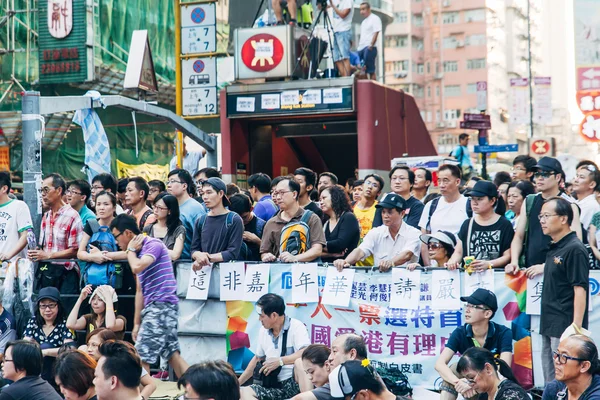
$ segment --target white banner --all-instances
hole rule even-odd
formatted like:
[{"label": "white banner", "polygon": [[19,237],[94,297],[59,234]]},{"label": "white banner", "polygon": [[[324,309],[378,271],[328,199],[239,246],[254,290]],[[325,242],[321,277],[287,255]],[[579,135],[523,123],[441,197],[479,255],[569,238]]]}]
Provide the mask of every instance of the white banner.
[{"label": "white banner", "polygon": [[510,79],[511,96],[510,119],[511,123],[516,124],[528,124],[529,122],[530,109],[529,104],[529,80],[526,78],[516,78],[514,79]]},{"label": "white banner", "polygon": [[533,95],[534,99],[533,110],[533,119],[535,123],[542,124],[550,124],[552,121],[552,98],[551,77],[535,77],[534,80]]}]

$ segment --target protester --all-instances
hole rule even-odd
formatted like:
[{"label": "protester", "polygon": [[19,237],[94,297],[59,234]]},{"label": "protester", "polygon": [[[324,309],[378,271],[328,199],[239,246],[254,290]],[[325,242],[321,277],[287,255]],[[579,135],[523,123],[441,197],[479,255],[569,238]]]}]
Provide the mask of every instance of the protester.
[{"label": "protester", "polygon": [[148,183],[149,189],[148,200],[147,198],[148,205],[154,204],[154,202],[158,194],[162,193],[166,191],[166,187],[165,183],[159,180],[155,179],[156,180],[150,180]]},{"label": "protester", "polygon": [[178,381],[178,388],[185,388],[185,399],[202,399],[202,398],[217,400],[240,400],[240,389],[237,377],[231,365],[221,360],[214,361],[207,361],[197,364],[191,366]]},{"label": "protester", "polygon": [[536,159],[530,156],[526,155],[518,155],[513,161],[513,166],[511,169],[511,177],[513,181],[517,181],[524,180],[533,182],[534,178],[534,169],[537,163]]},{"label": "protester", "polygon": [[83,352],[72,350],[63,353],[58,356],[54,369],[55,381],[61,392],[66,400],[97,400],[94,384],[93,384],[95,369],[98,362]]},{"label": "protester", "polygon": [[260,261],[260,250],[261,240],[266,222],[258,217],[254,214],[250,198],[244,194],[239,193],[229,198],[230,202],[229,210],[236,213],[241,217],[244,224],[244,230],[242,238],[248,249],[249,254],[247,255],[246,260],[251,261]]},{"label": "protester", "polygon": [[515,180],[509,185],[507,197],[507,202],[509,209],[505,214],[505,217],[510,221],[513,226],[513,229],[516,229],[521,212],[522,205],[527,196],[535,194],[535,186],[528,180]]},{"label": "protester", "polygon": [[[85,330],[87,334],[100,327],[105,327],[115,332],[117,339],[122,340],[124,337],[127,319],[122,315],[118,315],[115,310],[115,305],[118,301],[118,297],[113,288],[108,285],[102,285],[93,290],[91,285],[86,285],[82,290],[66,321],[66,327],[74,331]],[[78,317],[81,306],[88,297],[92,312]]]},{"label": "protester", "polygon": [[176,292],[177,286],[171,261],[167,247],[158,239],[142,235],[136,222],[130,215],[120,215],[113,220],[110,227],[118,243],[119,247],[127,252],[127,259],[132,271],[137,277],[134,322],[132,337],[136,343],[136,347],[147,371],[149,371],[148,365],[156,363],[160,355],[169,361],[177,376],[181,376],[188,366],[181,356],[177,334],[178,314],[178,298]]},{"label": "protester", "polygon": [[323,218],[323,212],[317,203],[310,200],[310,193],[314,190],[317,177],[317,174],[309,168],[302,167],[295,170],[294,174],[294,178],[300,186],[300,193],[298,199],[299,205],[306,210],[309,210],[316,214],[322,221]]},{"label": "protester", "polygon": [[351,333],[349,334],[343,334],[337,337],[332,341],[331,350],[328,361],[332,370],[346,361],[353,360],[361,361],[367,359],[368,357],[367,347],[363,337],[356,334]]},{"label": "protester", "polygon": [[148,195],[150,190],[146,181],[140,177],[134,177],[129,179],[125,194],[125,203],[129,209],[128,215],[132,215],[136,218],[140,230],[143,230],[146,225],[154,223],[156,221],[156,217],[153,213],[151,208],[147,204]]},{"label": "protester", "polygon": [[0,214],[0,225],[3,229],[3,233],[0,237],[0,262],[5,261],[13,261],[17,258],[24,258],[27,256],[26,247],[28,243],[27,238],[28,231],[33,229],[32,221],[29,208],[26,203],[20,200],[10,198],[9,194],[12,188],[12,184],[9,171],[8,172],[0,172],[0,209],[3,211]]},{"label": "protester", "polygon": [[[377,200],[384,186],[383,178],[376,174],[370,174],[365,177],[363,186],[362,197],[354,206],[353,211],[359,223],[361,231],[361,241],[364,239],[368,232],[372,229],[376,212]],[[372,258],[368,258],[358,265],[362,266],[373,266],[374,262]]]},{"label": "protester", "polygon": [[482,180],[482,178],[478,176],[471,176],[464,186],[464,193],[465,193],[472,189],[478,181]]},{"label": "protester", "polygon": [[358,179],[354,181],[353,185],[351,198],[352,200],[352,207],[353,207],[361,200],[362,196],[364,181],[365,180],[359,179]]},{"label": "protester", "polygon": [[99,400],[138,400],[141,398],[140,389],[140,380],[142,365],[140,358],[133,346],[129,343],[123,341],[109,342],[104,343],[99,347],[100,357],[95,370],[95,377],[93,381]]},{"label": "protester", "polygon": [[[91,199],[94,204],[96,200],[96,195],[103,191],[107,191],[113,193],[116,197],[118,193],[117,191],[118,183],[114,176],[110,174],[106,173],[96,175],[92,180],[91,193]],[[118,203],[116,213],[118,215],[124,213],[123,208]]]},{"label": "protester", "polygon": [[66,192],[67,196],[67,203],[79,213],[82,223],[84,226],[88,220],[96,218],[95,214],[89,209],[87,205],[91,196],[91,187],[85,180],[74,180],[76,181],[69,182],[67,186],[68,188]]},{"label": "protester", "polygon": [[338,258],[344,258],[356,248],[360,239],[360,227],[350,205],[349,199],[342,186],[337,186],[327,187],[320,192],[320,203],[322,211],[328,218],[324,225],[324,230],[326,241],[326,245],[322,254],[322,262],[332,262]]},{"label": "protester", "polygon": [[328,381],[331,370],[328,360],[331,351],[327,346],[320,344],[311,344],[303,351],[301,359],[296,360],[295,369],[299,369],[303,370],[307,377],[315,388],[315,389],[298,394],[291,400],[333,400],[330,391],[330,386]]},{"label": "protester", "polygon": [[[297,10],[297,4],[296,0],[287,0],[287,11],[289,14],[289,25],[295,26],[297,22],[296,18]],[[277,25],[284,25],[282,5],[280,0],[271,0],[273,11],[277,20]]]},{"label": "protester", "polygon": [[479,288],[469,296],[461,297],[460,300],[466,303],[464,307],[465,325],[455,329],[451,335],[435,364],[435,368],[444,381],[441,386],[441,400],[455,400],[459,392],[465,398],[474,398],[476,391],[470,385],[467,379],[458,372],[456,364],[448,365],[451,360],[456,353],[463,354],[469,349],[475,347],[482,347],[492,352],[494,356],[498,357],[508,365],[512,362],[512,331],[504,326],[491,321],[498,308],[496,295],[487,289]]},{"label": "protester", "polygon": [[459,143],[457,147],[450,153],[451,156],[457,159],[461,172],[463,179],[467,180],[473,171],[473,165],[471,160],[469,148],[468,147],[470,138],[467,133],[463,133],[459,135]]},{"label": "protester", "polygon": [[[330,187],[338,184],[338,180],[337,176],[330,172],[324,172],[319,175],[318,186],[317,188],[319,191],[323,189],[322,188],[326,187]],[[345,0],[340,0],[343,1],[347,1]]]},{"label": "protester", "polygon": [[229,183],[227,184],[226,185],[226,190],[225,194],[228,198],[235,194],[240,193],[241,191],[239,187],[235,184],[233,183]]},{"label": "protester", "polygon": [[277,378],[281,388],[266,388],[257,384],[253,384],[242,388],[241,393],[241,399],[289,399],[300,393],[300,388],[298,384],[298,371],[294,371],[295,361],[301,357],[304,350],[311,343],[306,326],[299,320],[286,316],[285,311],[286,306],[283,298],[275,294],[269,293],[261,297],[256,304],[257,310],[261,324],[255,355],[239,378],[240,386],[253,376],[253,371],[259,361],[263,363],[260,371],[266,375],[280,368]]},{"label": "protester", "polygon": [[143,232],[150,236],[161,240],[167,248],[172,261],[178,260],[181,256],[183,252],[186,235],[186,231],[181,221],[179,205],[177,198],[166,193],[162,193],[155,197],[153,205],[154,214],[157,221],[144,227]]},{"label": "protester", "polygon": [[412,188],[412,196],[421,201],[425,204],[424,200],[428,193],[430,187],[433,181],[433,176],[431,171],[425,168],[418,168],[414,170],[415,175],[414,184]]},{"label": "protester", "polygon": [[405,397],[397,396],[388,390],[381,380],[379,376],[367,358],[361,362],[354,360],[350,360],[345,362],[334,369],[329,376],[329,380],[331,387],[331,395],[335,398],[342,398],[346,400],[361,400],[365,399],[374,400],[409,400]]},{"label": "protester", "polygon": [[460,392],[473,390],[480,395],[479,398],[483,398],[483,395],[487,395],[486,399],[505,400],[531,400],[526,391],[520,386],[512,371],[510,366],[502,359],[495,358],[493,353],[487,349],[472,347],[467,350],[461,357],[457,365],[457,373],[465,378],[467,383],[460,381],[456,384],[456,388]]},{"label": "protester", "polygon": [[167,190],[169,194],[176,197],[179,205],[180,219],[185,229],[186,233],[183,250],[180,259],[191,259],[191,246],[193,238],[195,222],[203,215],[206,214],[205,208],[191,197],[195,191],[193,181],[191,175],[186,171],[182,169],[171,170],[168,176],[167,186]]},{"label": "protester", "polygon": [[272,199],[270,194],[271,188],[271,179],[267,174],[261,173],[251,175],[248,179],[248,189],[252,197],[252,199],[255,203],[253,213],[259,218],[265,221],[267,221],[273,217],[278,211],[278,207]]},{"label": "protester", "polygon": [[[441,267],[448,267],[448,269],[453,269],[447,266],[448,262],[454,253],[455,248],[457,245],[457,238],[453,233],[445,231],[439,231],[432,234],[424,234],[420,235],[420,240],[427,246],[430,260],[430,265],[432,268]],[[407,265],[408,270],[413,270],[421,264],[415,263],[411,263]]]},{"label": "protester", "polygon": [[67,259],[76,258],[79,244],[81,240],[83,227],[78,212],[63,202],[62,197],[66,188],[66,184],[63,178],[57,174],[50,174],[42,181],[42,200],[48,211],[43,215],[42,220],[39,242],[41,249],[28,251],[28,257],[35,262],[43,262],[48,268],[47,274],[37,280],[37,288],[55,285],[66,294],[79,293],[79,276],[76,263],[45,263],[52,259]]},{"label": "protester", "polygon": [[347,179],[344,188],[349,198],[352,199],[352,194],[354,186],[354,182],[357,180],[353,177],[351,177]]},{"label": "protester", "polygon": [[[539,216],[543,205],[546,200],[559,196],[572,203],[573,199],[565,195],[560,189],[560,184],[564,179],[564,174],[561,163],[556,159],[549,157],[542,157],[534,168],[536,186],[538,193],[527,198],[521,208],[520,216],[511,246],[511,261],[506,269],[507,273],[516,273],[519,268],[519,258],[523,252],[525,261],[521,265],[526,268],[526,274],[530,278],[544,273],[544,265],[550,244],[551,238],[543,232]],[[581,238],[581,225],[579,219],[579,212],[576,204],[571,204],[573,212],[571,229],[577,233],[577,237]]]},{"label": "protester", "polygon": [[514,234],[513,226],[506,218],[495,213],[494,208],[499,199],[497,188],[492,182],[481,180],[476,183],[474,187],[468,194],[471,198],[471,204],[474,215],[463,223],[458,235],[459,241],[453,255],[447,264],[449,269],[455,269],[463,263],[463,257],[471,257],[472,261],[468,265],[465,261],[465,268],[479,272],[496,267],[505,267],[510,261],[510,247]]},{"label": "protester", "polygon": [[126,177],[125,178],[119,179],[117,185],[117,189],[116,196],[119,204],[121,204],[126,211],[130,211],[131,209],[130,205],[127,204],[126,199],[127,186],[128,186],[130,179],[131,178]]},{"label": "protester", "polygon": [[577,170],[581,168],[589,165],[595,167],[597,171],[598,170],[598,166],[594,161],[585,159],[580,161],[579,161],[575,168]]},{"label": "protester", "polygon": [[369,79],[376,80],[376,71],[375,60],[377,56],[377,49],[376,45],[379,34],[382,32],[382,24],[381,20],[378,16],[371,12],[371,5],[367,2],[360,3],[360,13],[365,19],[362,21],[360,29],[360,38],[357,49],[361,60],[365,66],[365,71],[367,74]]},{"label": "protester", "polygon": [[226,184],[219,178],[210,178],[203,183],[203,197],[204,203],[209,210],[208,214],[198,219],[194,228],[194,234],[191,249],[194,270],[198,270],[212,263],[227,262],[238,259],[243,242],[242,238],[244,229],[243,221],[239,215],[226,209],[230,204],[226,194]]},{"label": "protester", "polygon": [[545,382],[548,383],[554,380],[554,366],[552,355],[557,349],[559,343],[559,339],[567,328],[572,327],[577,331],[588,326],[588,306],[589,272],[588,256],[586,248],[571,229],[573,218],[572,204],[562,198],[550,198],[544,202],[539,217],[543,233],[552,239],[545,261],[543,269],[544,277],[544,288],[542,292],[541,305],[540,332],[542,336],[542,364]]},{"label": "protester", "polygon": [[[264,229],[260,250],[262,262],[273,262],[278,259],[283,262],[308,262],[316,260],[320,257],[326,242],[321,221],[318,216],[310,211],[302,209],[297,201],[300,191],[300,185],[291,177],[283,177],[276,185],[273,190],[272,195],[280,210],[275,216],[268,221]],[[299,246],[287,246],[293,243],[287,239],[292,235],[306,237],[308,242],[293,240]],[[282,239],[282,233],[286,235]]]},{"label": "protester", "polygon": [[573,335],[562,340],[553,356],[554,364],[556,372],[556,379],[546,385],[541,400],[569,399],[582,399],[597,400],[600,396],[600,362],[598,358],[598,350],[596,345],[593,340],[589,337],[581,335]]},{"label": "protester", "polygon": [[0,400],[63,400],[57,392],[48,382],[40,377],[42,370],[43,363],[42,358],[42,351],[38,343],[27,340],[19,340],[10,342],[6,346],[4,362],[2,364],[2,375],[4,379],[14,381],[9,386],[2,388],[0,395]]},{"label": "protester", "polygon": [[[424,207],[423,203],[411,195],[411,190],[415,180],[415,173],[409,168],[405,166],[396,166],[390,171],[389,176],[390,179],[392,192],[404,198],[406,210],[404,222],[413,227],[419,229],[419,223]],[[382,226],[381,212],[380,208],[376,213],[374,218],[373,227]]]},{"label": "protester", "polygon": [[584,229],[588,229],[593,216],[600,211],[600,205],[596,199],[595,193],[600,186],[600,173],[596,167],[592,165],[584,165],[577,170],[575,178],[573,181],[573,190],[577,197],[577,204],[580,209],[580,220]]},{"label": "protester", "polygon": [[508,187],[512,180],[510,174],[504,171],[499,171],[495,176],[493,182],[497,189],[499,194],[502,198],[505,204],[507,203],[507,199]]},{"label": "protester", "polygon": [[169,166],[170,170],[174,170],[180,168],[188,171],[192,176],[198,171],[199,165],[200,160],[205,156],[206,150],[202,147],[200,151],[188,151],[186,141],[185,135],[181,144],[182,146],[183,157],[182,160],[183,165],[178,167],[177,163],[178,159],[177,154],[171,159]]},{"label": "protester", "polygon": [[378,267],[381,272],[385,272],[394,267],[417,261],[420,248],[419,231],[403,222],[405,211],[405,200],[397,194],[389,194],[375,207],[383,208],[382,215],[384,225],[373,229],[365,236],[361,244],[344,259],[334,260],[334,266],[340,271],[371,255],[374,256],[374,266]]}]

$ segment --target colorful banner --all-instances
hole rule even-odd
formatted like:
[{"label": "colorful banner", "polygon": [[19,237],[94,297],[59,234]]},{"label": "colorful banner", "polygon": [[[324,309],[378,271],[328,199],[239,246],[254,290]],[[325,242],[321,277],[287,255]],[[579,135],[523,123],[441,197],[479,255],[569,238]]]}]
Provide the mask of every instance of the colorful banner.
[{"label": "colorful banner", "polygon": [[126,177],[141,177],[148,181],[155,179],[166,182],[169,171],[170,172],[168,164],[163,166],[161,165],[146,164],[134,165],[126,164],[117,159],[117,175],[118,179]]}]

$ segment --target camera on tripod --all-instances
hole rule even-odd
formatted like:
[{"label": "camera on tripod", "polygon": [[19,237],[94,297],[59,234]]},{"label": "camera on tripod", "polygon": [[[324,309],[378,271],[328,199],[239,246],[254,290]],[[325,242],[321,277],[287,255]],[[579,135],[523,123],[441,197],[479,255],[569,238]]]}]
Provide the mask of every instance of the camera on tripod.
[{"label": "camera on tripod", "polygon": [[323,9],[327,7],[328,5],[328,0],[317,0],[317,4],[320,5]]}]

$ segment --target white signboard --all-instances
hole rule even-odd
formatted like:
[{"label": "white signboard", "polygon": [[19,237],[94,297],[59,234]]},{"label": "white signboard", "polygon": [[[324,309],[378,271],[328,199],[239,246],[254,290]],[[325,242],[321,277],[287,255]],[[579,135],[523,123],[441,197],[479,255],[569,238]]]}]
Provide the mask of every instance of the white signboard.
[{"label": "white signboard", "polygon": [[310,90],[306,90],[303,95],[302,98],[302,103],[305,104],[321,104],[321,90],[317,89],[312,89]]},{"label": "white signboard", "polygon": [[297,263],[292,266],[292,303],[316,303],[319,301],[318,280],[318,264],[314,263],[308,264],[299,264]]},{"label": "white signboard", "polygon": [[262,109],[279,109],[280,107],[280,95],[278,94],[263,94],[262,96],[261,94]]},{"label": "white signboard", "polygon": [[270,264],[248,264],[247,266],[244,285],[245,301],[256,302],[265,294],[269,293],[269,288]]},{"label": "white signboard", "polygon": [[461,308],[460,295],[460,274],[458,270],[448,271],[450,270],[434,270],[432,273],[432,309],[441,310],[458,310]]},{"label": "white signboard", "polygon": [[342,92],[342,88],[332,88],[328,89],[323,89],[323,103],[326,104],[338,104],[343,102]]},{"label": "white signboard", "polygon": [[551,77],[535,77],[534,80],[535,85],[533,89],[534,104],[533,105],[533,117],[535,123],[542,124],[550,124],[552,121],[552,98]]},{"label": "white signboard", "polygon": [[181,27],[188,27],[216,25],[216,3],[205,3],[207,4],[185,5],[180,5],[181,17]]},{"label": "white signboard", "polygon": [[420,293],[421,271],[419,270],[410,271],[404,268],[393,268],[392,271],[391,297],[390,308],[409,309],[415,310],[419,308]]},{"label": "white signboard", "polygon": [[217,87],[216,57],[205,57],[203,58],[198,58],[184,59],[181,61],[182,65],[182,87],[185,88],[210,87]]},{"label": "white signboard", "polygon": [[237,97],[236,107],[236,111],[239,112],[254,112],[255,110],[255,98],[253,97],[239,97],[238,99]]},{"label": "white signboard", "polygon": [[463,291],[464,296],[470,296],[476,289],[481,288],[486,289],[494,292],[494,278],[493,269],[488,269],[481,272],[474,272],[470,274],[466,273],[463,274],[464,278]]},{"label": "white signboard", "polygon": [[190,269],[190,274],[187,293],[186,299],[199,300],[207,300],[213,265],[208,266],[204,266],[199,270],[195,272],[193,268]]},{"label": "white signboard", "polygon": [[211,88],[183,89],[182,94],[183,112],[183,116],[206,115],[214,114],[218,113],[217,100],[217,92],[215,87],[209,87]]},{"label": "white signboard", "polygon": [[300,95],[298,90],[293,90],[291,91],[283,91],[281,94],[281,106],[289,106],[298,105],[300,100]]},{"label": "white signboard", "polygon": [[216,26],[193,27],[182,27],[181,40],[182,54],[190,54],[211,53],[216,51]]},{"label": "white signboard", "polygon": [[347,268],[340,272],[339,273],[335,267],[328,267],[326,277],[325,286],[323,290],[322,303],[324,305],[330,305],[344,307],[348,307],[350,302],[350,298],[352,290],[352,285],[354,280],[355,270]]},{"label": "white signboard", "polygon": [[530,109],[529,104],[529,90],[528,88],[529,82],[527,78],[516,78],[510,80],[511,94],[510,121],[514,124],[528,124],[529,122]]},{"label": "white signboard", "polygon": [[481,111],[487,110],[487,82],[485,81],[480,81],[476,83],[477,87],[477,109]]},{"label": "white signboard", "polygon": [[527,280],[527,287],[526,310],[526,314],[533,315],[541,315],[541,300],[543,285],[543,275],[539,275]]},{"label": "white signboard", "polygon": [[219,264],[220,272],[220,301],[243,300],[245,296],[244,290],[245,274],[245,264],[242,262],[237,262],[233,263],[223,263]]}]

